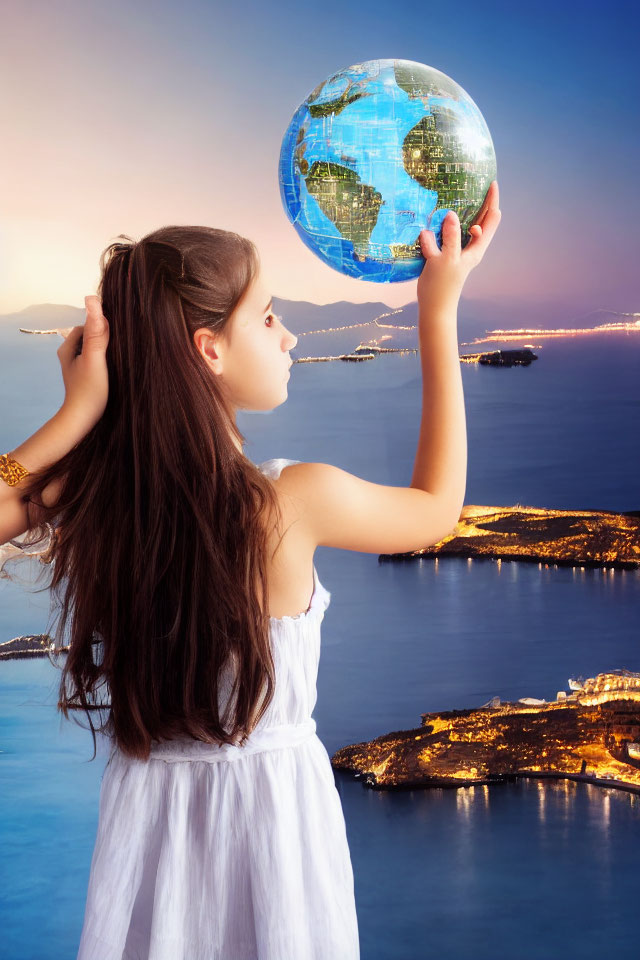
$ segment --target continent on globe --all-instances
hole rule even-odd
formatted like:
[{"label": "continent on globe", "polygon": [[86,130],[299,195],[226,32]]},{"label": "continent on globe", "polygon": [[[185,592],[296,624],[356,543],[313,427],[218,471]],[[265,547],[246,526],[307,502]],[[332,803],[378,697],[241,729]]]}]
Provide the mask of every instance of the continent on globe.
[{"label": "continent on globe", "polygon": [[488,128],[476,104],[456,82],[433,67],[407,60],[370,60],[348,67],[316,86],[295,113],[283,137],[279,163],[280,192],[285,211],[304,243],[329,266],[353,278],[379,282],[401,282],[417,278],[425,265],[418,238],[422,228],[432,229],[441,247],[441,225],[447,213],[454,209],[460,221],[463,248],[470,239],[469,229],[497,172],[494,148]]},{"label": "continent on globe", "polygon": [[361,183],[359,175],[347,167],[339,164],[321,161],[315,161],[306,176],[305,180],[307,188],[325,214],[338,229],[342,235],[351,241],[355,250],[363,257],[367,256],[372,232],[377,222],[379,208],[382,202],[382,195],[372,187]]}]

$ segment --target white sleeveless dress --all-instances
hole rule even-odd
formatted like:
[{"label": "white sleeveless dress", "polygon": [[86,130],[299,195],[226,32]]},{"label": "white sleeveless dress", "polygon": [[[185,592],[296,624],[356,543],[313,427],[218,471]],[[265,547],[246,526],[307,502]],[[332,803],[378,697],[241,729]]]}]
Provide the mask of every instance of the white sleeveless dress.
[{"label": "white sleeveless dress", "polygon": [[[315,731],[314,709],[321,640],[321,623],[331,595],[319,582],[314,566],[314,589],[310,607],[301,615],[270,619],[276,678],[275,696],[245,746],[211,744],[187,739],[154,744],[149,761],[131,759],[113,747],[101,783],[97,835],[91,865],[84,920],[77,960],[358,960],[360,954],[352,868],[342,807],[328,753]],[[274,459],[259,465],[262,471],[275,478],[284,466],[300,461]]]}]

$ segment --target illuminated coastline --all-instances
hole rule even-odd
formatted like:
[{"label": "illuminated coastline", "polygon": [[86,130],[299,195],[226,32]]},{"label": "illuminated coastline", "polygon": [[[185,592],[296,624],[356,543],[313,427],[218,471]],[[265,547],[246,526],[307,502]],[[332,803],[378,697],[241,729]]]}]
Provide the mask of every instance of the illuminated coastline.
[{"label": "illuminated coastline", "polygon": [[[0,643],[0,661],[14,659],[31,659],[41,657],[47,657],[55,650],[55,642],[47,633],[38,635],[22,635]],[[68,652],[69,646],[57,648],[57,652]]]},{"label": "illuminated coastline", "polygon": [[[486,342],[514,340],[526,338],[551,339],[607,333],[640,333],[640,318],[632,321],[623,321],[606,323],[592,327],[556,328],[546,329],[542,328],[494,329],[487,332],[487,336],[475,339],[462,345],[467,346]],[[639,317],[636,313],[622,315],[633,317]]]},{"label": "illuminated coastline", "polygon": [[420,728],[385,734],[371,741],[343,747],[331,757],[333,767],[354,773],[368,786],[379,789],[410,789],[418,787],[454,787],[507,782],[518,777],[567,778],[640,793],[640,674],[622,668],[601,674],[587,680],[569,680],[571,692],[559,691],[554,702],[529,697],[503,702],[497,697],[477,708],[422,714]]},{"label": "illuminated coastline", "polygon": [[[360,340],[359,344],[348,352],[333,352],[323,355],[310,355],[294,357],[293,364],[335,361],[357,361],[372,360],[385,353],[419,354],[418,339],[419,324],[395,324],[387,321],[395,315],[402,314],[405,308],[399,308],[383,312],[372,319],[351,324],[335,325],[297,332],[298,343],[302,344],[305,336],[322,335],[330,339],[332,334],[342,334],[353,330],[370,331],[373,335]],[[618,315],[632,319],[600,324],[592,327],[542,328],[531,327],[506,329],[496,328],[486,332],[485,336],[461,342],[460,347],[476,346],[483,343],[500,342],[549,340],[599,334],[640,333],[640,321],[638,313],[622,313]],[[542,343],[526,342],[517,350],[494,350],[487,352],[460,353],[459,359],[463,363],[475,363],[505,366],[525,364],[538,357],[531,352],[534,347],[541,348]],[[38,329],[19,327],[21,333],[36,335],[67,334],[71,328]],[[405,334],[415,332],[415,346],[409,344],[394,346],[394,334]],[[524,355],[520,359],[515,355],[520,352]]]}]

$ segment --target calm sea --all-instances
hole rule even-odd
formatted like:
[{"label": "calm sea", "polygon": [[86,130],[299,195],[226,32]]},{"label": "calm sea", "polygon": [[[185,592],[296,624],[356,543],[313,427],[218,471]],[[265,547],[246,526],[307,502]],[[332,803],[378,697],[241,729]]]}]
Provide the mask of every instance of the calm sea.
[{"label": "calm sea", "polygon": [[[613,789],[562,781],[442,790],[414,790],[397,794],[371,791],[346,775],[335,772],[346,820],[355,876],[362,960],[489,959],[499,954],[522,960],[568,957],[595,958],[610,949],[618,959],[637,957],[637,871],[640,858],[640,797]],[[325,616],[315,716],[319,735],[329,751],[394,730],[419,726],[421,712],[478,706],[496,694],[505,700],[528,696],[554,699],[570,678],[622,667],[640,671],[638,624],[640,573],[546,567],[526,563],[452,559],[380,564],[377,556],[319,547],[315,567],[333,598]],[[463,365],[469,448],[467,503],[617,510],[640,510],[640,335],[618,334],[545,342],[531,367],[504,369]],[[95,832],[103,755],[91,764],[91,736],[56,716],[57,672],[46,660],[0,663],[0,926],[5,960],[71,960],[77,950]],[[256,462],[272,457],[330,462],[376,483],[409,485],[420,420],[419,357],[390,355],[370,362],[294,365],[286,403],[269,414],[242,414],[238,421],[248,440],[247,454]],[[64,396],[52,337],[27,337],[0,328],[2,362],[0,451],[10,450],[52,415]],[[46,629],[48,599],[0,580],[0,639]]]}]

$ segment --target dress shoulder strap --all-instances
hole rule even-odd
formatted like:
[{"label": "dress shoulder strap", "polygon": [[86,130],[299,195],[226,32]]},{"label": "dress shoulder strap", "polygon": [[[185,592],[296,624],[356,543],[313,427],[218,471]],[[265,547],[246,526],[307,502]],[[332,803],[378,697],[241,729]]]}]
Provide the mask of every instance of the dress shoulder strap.
[{"label": "dress shoulder strap", "polygon": [[272,479],[277,479],[284,467],[295,463],[299,463],[303,461],[283,458],[272,458],[274,459],[267,460],[259,464],[258,468],[264,473]]}]

